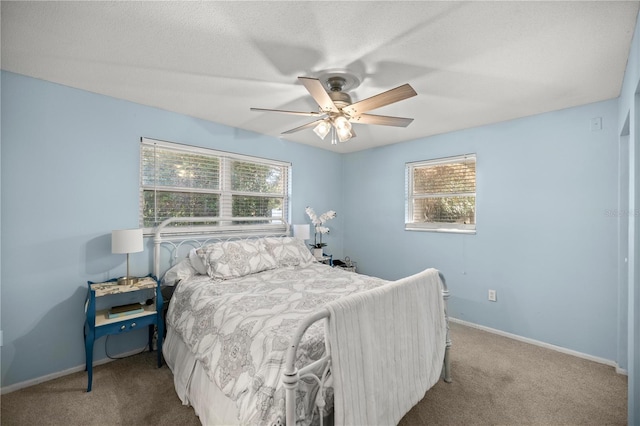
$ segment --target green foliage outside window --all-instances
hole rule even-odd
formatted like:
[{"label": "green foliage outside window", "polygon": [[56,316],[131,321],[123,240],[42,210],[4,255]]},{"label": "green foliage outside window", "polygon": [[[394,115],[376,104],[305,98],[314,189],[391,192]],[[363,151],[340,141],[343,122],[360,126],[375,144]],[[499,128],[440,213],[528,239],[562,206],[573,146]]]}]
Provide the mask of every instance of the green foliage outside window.
[{"label": "green foliage outside window", "polygon": [[440,223],[452,223],[475,224],[475,197],[437,197],[439,198],[418,199],[414,204],[414,222]]},{"label": "green foliage outside window", "polygon": [[[169,217],[194,217],[219,216],[219,195],[215,194],[179,192],[173,192],[146,190],[143,195],[144,199],[143,208],[144,227],[153,227]],[[191,223],[182,223],[181,226],[187,226]]]},{"label": "green foliage outside window", "polygon": [[272,197],[264,196],[267,194],[283,194],[283,168],[270,165],[238,161],[232,161],[231,182],[231,190],[234,192],[244,193],[265,194],[260,196],[256,195],[233,195],[232,200],[232,217],[274,217],[274,211],[282,211],[283,207],[283,197]]},{"label": "green foliage outside window", "polygon": [[[286,217],[286,196],[288,188],[288,165],[284,163],[258,159],[254,162],[250,160],[240,160],[232,154],[206,150],[163,142],[149,143],[143,139],[141,150],[141,221],[144,227],[154,227],[168,217],[197,217],[218,216],[249,217]],[[191,225],[185,223],[176,226]],[[249,222],[256,224],[261,222]]]},{"label": "green foliage outside window", "polygon": [[476,165],[475,161],[464,161],[439,164],[430,164],[414,166],[412,170],[412,217],[413,223],[453,223],[471,225],[475,225],[475,217]]},{"label": "green foliage outside window", "polygon": [[407,176],[409,193],[407,194],[408,200],[407,229],[414,229],[475,229],[476,217],[476,166],[475,155],[469,155],[416,162],[407,164]]}]

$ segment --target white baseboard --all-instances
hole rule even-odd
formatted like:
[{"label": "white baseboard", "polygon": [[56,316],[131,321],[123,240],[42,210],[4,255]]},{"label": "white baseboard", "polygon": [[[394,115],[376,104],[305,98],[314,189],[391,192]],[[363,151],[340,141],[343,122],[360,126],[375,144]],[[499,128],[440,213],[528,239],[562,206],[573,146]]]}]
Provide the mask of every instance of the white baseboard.
[{"label": "white baseboard", "polygon": [[[45,382],[71,374],[84,371],[85,369],[85,364],[68,369],[32,379],[0,388],[0,395],[9,393]],[[94,362],[93,367],[115,361],[115,359],[105,358]],[[143,349],[139,348],[134,350],[117,355],[117,357],[124,357],[137,354]]]},{"label": "white baseboard", "polygon": [[542,347],[577,357],[613,367],[614,367],[617,374],[628,375],[627,370],[620,368],[615,361],[583,353],[544,342],[495,329],[455,318],[449,317],[449,321],[455,323],[478,329],[522,342]]}]

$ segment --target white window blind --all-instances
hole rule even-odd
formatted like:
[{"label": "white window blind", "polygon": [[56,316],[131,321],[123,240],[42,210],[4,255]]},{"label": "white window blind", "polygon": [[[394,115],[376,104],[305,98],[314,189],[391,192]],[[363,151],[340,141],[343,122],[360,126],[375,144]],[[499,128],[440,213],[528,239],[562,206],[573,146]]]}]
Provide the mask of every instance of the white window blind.
[{"label": "white window blind", "polygon": [[406,168],[406,206],[405,230],[424,230],[462,232],[475,232],[476,226],[476,154],[468,154],[467,155],[407,163]]},{"label": "white window blind", "polygon": [[[147,234],[154,227],[169,217],[238,217],[237,221],[208,224],[222,228],[227,231],[235,226],[252,224],[250,232],[255,232],[256,228],[283,228],[282,222],[268,219],[286,219],[288,215],[288,202],[290,163],[218,151],[150,139],[141,138],[140,173],[140,221]],[[241,221],[243,217],[264,217],[266,221]],[[189,222],[178,226],[191,226]]]}]

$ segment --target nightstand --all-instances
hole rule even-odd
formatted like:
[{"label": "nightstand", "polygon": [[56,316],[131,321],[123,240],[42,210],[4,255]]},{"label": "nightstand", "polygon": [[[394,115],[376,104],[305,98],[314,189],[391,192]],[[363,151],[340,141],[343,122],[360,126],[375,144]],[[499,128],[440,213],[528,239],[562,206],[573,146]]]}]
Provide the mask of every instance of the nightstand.
[{"label": "nightstand", "polygon": [[[153,350],[152,342],[155,329],[157,326],[157,352],[158,368],[162,367],[162,342],[164,331],[164,325],[162,315],[163,300],[159,281],[152,277],[143,277],[136,284],[126,285],[118,285],[116,280],[99,283],[88,282],[88,293],[85,305],[86,311],[86,317],[84,329],[84,334],[86,358],[86,370],[88,374],[88,381],[87,392],[91,392],[92,384],[93,348],[95,340],[107,335],[121,334],[147,326],[149,330],[149,351]],[[109,318],[109,307],[114,306],[109,304],[108,297],[124,293],[139,292],[144,301],[144,290],[155,289],[155,303],[147,305],[140,305],[142,311],[113,318]],[[102,305],[108,305],[106,309],[96,310],[96,298],[104,298]]]},{"label": "nightstand", "polygon": [[333,266],[333,257],[334,256],[330,255],[323,254],[322,257],[316,257],[316,259],[318,262],[332,266]]},{"label": "nightstand", "polygon": [[333,261],[333,266],[349,272],[356,272],[357,262],[351,261],[351,260],[348,256],[346,257],[345,257],[344,261],[340,260],[337,260]]}]

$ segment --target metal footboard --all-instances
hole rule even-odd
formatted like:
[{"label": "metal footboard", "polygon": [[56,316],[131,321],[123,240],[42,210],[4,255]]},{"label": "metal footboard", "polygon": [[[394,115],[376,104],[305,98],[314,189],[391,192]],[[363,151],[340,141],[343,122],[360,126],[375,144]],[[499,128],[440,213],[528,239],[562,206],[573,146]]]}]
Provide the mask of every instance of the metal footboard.
[{"label": "metal footboard", "polygon": [[[328,338],[325,333],[325,355],[320,359],[298,370],[295,365],[297,350],[303,335],[310,326],[316,322],[323,319],[328,322],[330,314],[326,307],[309,316],[300,324],[291,340],[289,348],[287,352],[285,368],[283,375],[283,384],[285,388],[286,404],[286,425],[296,425],[296,392],[299,380],[306,377],[310,377],[317,381],[320,387],[317,394],[316,401],[316,405],[320,411],[320,424],[322,425],[322,408],[324,408],[325,403],[322,395],[331,361],[330,346],[328,343]],[[323,364],[323,376],[319,377],[313,373],[315,369],[319,364]]]},{"label": "metal footboard", "polygon": [[[286,425],[296,425],[296,391],[300,380],[304,378],[312,378],[320,385],[316,399],[316,405],[319,411],[320,422],[321,426],[323,420],[322,413],[325,403],[323,396],[323,390],[328,384],[327,375],[331,365],[331,356],[328,338],[325,333],[325,355],[320,359],[298,370],[295,365],[297,350],[301,340],[307,329],[316,322],[321,320],[329,321],[330,314],[327,309],[323,308],[305,319],[298,327],[292,338],[287,352],[285,368],[283,375],[283,384],[285,388],[286,400]],[[443,380],[448,383],[452,382],[449,353],[452,343],[450,338],[447,308],[447,302],[450,296],[444,275],[439,271],[442,288],[442,296],[444,303],[444,313],[446,325],[446,342],[442,373]],[[324,373],[319,377],[313,373],[320,364]]]},{"label": "metal footboard", "polygon": [[452,343],[450,336],[448,314],[448,300],[450,296],[444,275],[439,271],[439,276],[441,281],[442,287],[442,295],[444,303],[444,313],[446,325],[446,342],[444,359],[444,363],[442,373],[443,378],[445,382],[450,383],[452,382],[451,374],[450,359],[450,354],[449,354]]}]

